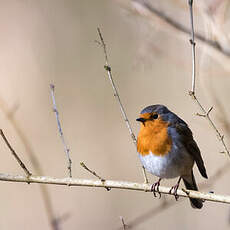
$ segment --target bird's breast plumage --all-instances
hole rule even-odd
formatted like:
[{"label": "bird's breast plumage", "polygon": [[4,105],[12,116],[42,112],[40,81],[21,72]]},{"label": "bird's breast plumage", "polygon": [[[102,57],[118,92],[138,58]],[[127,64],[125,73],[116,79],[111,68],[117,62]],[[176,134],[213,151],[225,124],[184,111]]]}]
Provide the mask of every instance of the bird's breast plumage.
[{"label": "bird's breast plumage", "polygon": [[139,157],[143,165],[147,171],[156,176],[162,178],[174,178],[179,176],[186,175],[192,169],[194,162],[194,161],[190,155],[189,155],[185,149],[179,149],[173,144],[171,151],[166,155],[162,156],[158,156],[154,154],[151,152],[147,155],[142,156],[144,155],[139,154]]},{"label": "bird's breast plumage", "polygon": [[172,144],[172,140],[168,133],[168,123],[160,119],[153,122],[149,122],[145,124],[142,124],[141,127],[138,137],[137,142],[137,151],[143,156],[150,154],[150,152],[158,156],[163,156],[167,154],[171,150]]},{"label": "bird's breast plumage", "polygon": [[[138,135],[137,144],[137,150],[139,154],[140,159],[144,167],[151,173],[161,178],[172,178],[184,175],[193,167],[194,161],[191,156],[187,151],[185,147],[181,144],[180,137],[178,133],[175,134],[176,130],[174,128],[170,127],[170,123],[166,122],[160,118],[156,120],[152,121],[148,121],[144,124],[141,124],[141,128]],[[171,129],[173,129],[174,133]]]}]

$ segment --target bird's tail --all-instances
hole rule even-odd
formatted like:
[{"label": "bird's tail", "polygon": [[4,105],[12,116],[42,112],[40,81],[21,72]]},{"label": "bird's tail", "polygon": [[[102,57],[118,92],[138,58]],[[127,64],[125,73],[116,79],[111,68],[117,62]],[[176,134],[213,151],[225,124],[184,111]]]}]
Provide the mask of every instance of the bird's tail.
[{"label": "bird's tail", "polygon": [[[183,177],[183,181],[185,185],[186,189],[191,190],[193,190],[198,191],[198,187],[197,187],[193,172],[194,171],[191,171],[191,175]],[[203,201],[200,199],[193,198],[189,198],[190,200],[191,206],[194,208],[201,209],[203,206]]]}]

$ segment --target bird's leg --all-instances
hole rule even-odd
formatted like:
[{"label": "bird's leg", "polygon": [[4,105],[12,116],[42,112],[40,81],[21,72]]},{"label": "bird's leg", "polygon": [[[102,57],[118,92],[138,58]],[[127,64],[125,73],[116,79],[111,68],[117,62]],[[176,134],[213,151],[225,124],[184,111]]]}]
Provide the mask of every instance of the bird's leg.
[{"label": "bird's leg", "polygon": [[182,178],[183,177],[180,177],[176,185],[171,187],[170,191],[169,192],[169,193],[174,195],[176,200],[177,201],[179,197],[177,194],[177,191],[179,187],[180,182]]},{"label": "bird's leg", "polygon": [[160,194],[159,189],[161,178],[159,178],[159,180],[153,184],[152,183],[151,190],[153,193],[155,198],[157,196],[156,193],[156,191],[159,195],[159,198],[161,198],[161,192]]}]

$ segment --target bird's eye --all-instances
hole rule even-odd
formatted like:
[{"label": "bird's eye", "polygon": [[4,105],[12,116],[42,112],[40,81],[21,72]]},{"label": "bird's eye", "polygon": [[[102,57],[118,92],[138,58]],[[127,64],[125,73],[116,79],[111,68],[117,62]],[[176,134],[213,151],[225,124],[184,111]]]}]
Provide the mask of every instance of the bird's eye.
[{"label": "bird's eye", "polygon": [[150,117],[152,117],[152,119],[157,119],[158,118],[158,114],[154,114]]}]

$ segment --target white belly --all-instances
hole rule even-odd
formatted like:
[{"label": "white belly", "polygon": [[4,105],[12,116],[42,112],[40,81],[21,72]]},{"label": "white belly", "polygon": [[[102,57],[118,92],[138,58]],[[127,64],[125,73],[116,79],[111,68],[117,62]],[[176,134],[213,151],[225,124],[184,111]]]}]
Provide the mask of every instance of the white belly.
[{"label": "white belly", "polygon": [[139,157],[143,165],[147,171],[156,176],[162,178],[173,178],[188,174],[193,166],[194,162],[191,156],[185,151],[178,151],[178,149],[177,148],[177,153],[175,150],[171,152],[164,156],[157,156],[151,153],[150,151],[150,154],[143,156],[139,154]]}]

